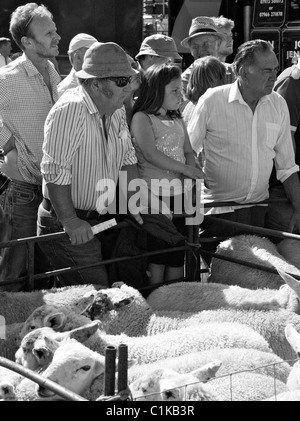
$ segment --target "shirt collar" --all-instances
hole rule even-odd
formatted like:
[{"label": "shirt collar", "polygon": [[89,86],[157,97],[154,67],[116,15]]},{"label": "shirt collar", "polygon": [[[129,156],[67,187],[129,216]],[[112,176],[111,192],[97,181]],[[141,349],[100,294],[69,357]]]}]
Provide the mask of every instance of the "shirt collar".
[{"label": "shirt collar", "polygon": [[[38,74],[40,74],[38,70],[34,65],[31,60],[27,58],[27,57],[24,52],[20,58],[19,57],[19,62],[22,63],[23,66],[29,77],[32,77]],[[48,62],[49,75],[52,79],[53,78],[59,82],[60,78],[56,71],[50,63]]]},{"label": "shirt collar", "polygon": [[[235,81],[235,82],[231,84],[231,86],[229,94],[229,98],[228,102],[230,103],[235,101],[239,101],[242,104],[246,104],[245,100],[243,98],[240,90],[238,84],[238,80]],[[262,102],[270,101],[270,95],[266,95],[261,98],[260,97],[259,103],[264,103]]]},{"label": "shirt collar", "polygon": [[79,89],[81,93],[83,98],[83,102],[84,102],[90,114],[94,114],[98,113],[99,115],[99,111],[94,102],[90,96],[81,85],[78,89]]}]

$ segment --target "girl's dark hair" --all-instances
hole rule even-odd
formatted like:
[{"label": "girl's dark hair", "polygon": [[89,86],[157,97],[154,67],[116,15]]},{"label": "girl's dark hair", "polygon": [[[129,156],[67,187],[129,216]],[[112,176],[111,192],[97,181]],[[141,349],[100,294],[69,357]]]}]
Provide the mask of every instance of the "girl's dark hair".
[{"label": "girl's dark hair", "polygon": [[[157,115],[159,110],[163,104],[165,92],[165,86],[169,84],[172,81],[181,77],[181,70],[177,65],[171,64],[162,64],[160,65],[154,65],[148,68],[142,75],[142,79],[138,97],[133,108],[133,116],[137,111],[142,111],[148,114],[152,114]],[[180,110],[168,110],[166,114],[172,118],[181,118]]]}]

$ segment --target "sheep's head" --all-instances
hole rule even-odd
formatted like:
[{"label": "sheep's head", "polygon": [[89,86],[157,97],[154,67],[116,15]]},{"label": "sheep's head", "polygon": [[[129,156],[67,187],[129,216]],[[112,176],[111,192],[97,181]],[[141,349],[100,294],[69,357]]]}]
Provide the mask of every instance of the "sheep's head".
[{"label": "sheep's head", "polygon": [[96,321],[67,332],[57,332],[48,327],[39,328],[27,334],[23,339],[20,346],[15,355],[16,362],[32,370],[38,370],[42,368],[44,369],[52,360],[54,352],[59,348],[63,340],[70,338],[76,339],[80,342],[86,342],[101,326],[100,321]]},{"label": "sheep's head", "polygon": [[167,369],[160,369],[154,370],[136,380],[130,384],[130,389],[134,400],[165,401],[176,401],[195,400],[193,399],[201,400],[205,399],[203,391],[203,383],[214,377],[216,372],[222,364],[218,361],[188,373],[179,373],[173,370]]},{"label": "sheep's head", "polygon": [[1,382],[0,385],[0,401],[15,401],[17,400],[14,387],[11,383],[7,382]]},{"label": "sheep's head", "polygon": [[56,331],[62,331],[65,325],[66,318],[64,314],[60,310],[59,306],[49,305],[42,305],[33,311],[33,312],[27,319],[24,323],[23,327],[20,333],[20,338],[22,339],[30,332],[39,328],[45,327],[49,327]]},{"label": "sheep's head", "polygon": [[15,355],[15,359],[17,363],[27,368],[35,371],[47,367],[51,361],[55,351],[59,346],[59,342],[55,340],[52,336],[52,329],[48,328],[44,328],[42,329],[38,329],[31,333],[25,336],[22,341],[20,346]]},{"label": "sheep's head", "polygon": [[93,301],[88,306],[82,314],[88,317],[92,320],[101,320],[102,323],[106,332],[114,334],[123,332],[133,320],[141,320],[146,315],[152,314],[152,309],[139,291],[122,283],[114,284],[111,288],[99,290],[94,296]]},{"label": "sheep's head", "polygon": [[[47,380],[51,380],[73,392],[80,395],[86,391],[97,377],[104,373],[105,367],[105,357],[97,353],[92,351],[74,339],[66,339],[61,344],[54,354],[52,362],[42,374]],[[37,394],[42,398],[59,400],[59,398],[54,392],[46,388],[45,386],[37,385],[36,388]]]}]

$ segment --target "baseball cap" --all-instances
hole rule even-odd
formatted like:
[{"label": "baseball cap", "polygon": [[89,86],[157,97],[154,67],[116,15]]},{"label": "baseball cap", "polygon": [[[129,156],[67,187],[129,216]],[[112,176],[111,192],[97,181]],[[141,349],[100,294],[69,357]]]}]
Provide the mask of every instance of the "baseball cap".
[{"label": "baseball cap", "polygon": [[132,68],[126,53],[122,47],[115,43],[111,42],[104,43],[96,42],[85,52],[82,70],[76,72],[76,76],[82,79],[116,77],[127,76],[131,76],[140,72]]},{"label": "baseball cap", "polygon": [[89,48],[93,43],[97,42],[97,39],[90,35],[85,33],[80,33],[75,36],[74,36],[70,42],[68,52],[68,54],[70,54],[74,52],[80,48],[84,47]]},{"label": "baseball cap", "polygon": [[170,37],[165,35],[159,34],[153,34],[153,35],[146,37],[143,41],[140,47],[140,51],[138,53],[135,57],[136,59],[140,56],[145,55],[149,55],[161,57],[170,57],[174,58],[181,59],[181,57],[178,53],[176,45],[174,40]]},{"label": "baseball cap", "polygon": [[189,41],[193,38],[202,35],[211,35],[215,36],[221,40],[222,42],[223,38],[223,36],[219,31],[218,33],[218,29],[213,20],[209,17],[204,16],[200,16],[193,19],[189,31],[189,36],[184,39],[180,42],[183,47],[189,48]]}]

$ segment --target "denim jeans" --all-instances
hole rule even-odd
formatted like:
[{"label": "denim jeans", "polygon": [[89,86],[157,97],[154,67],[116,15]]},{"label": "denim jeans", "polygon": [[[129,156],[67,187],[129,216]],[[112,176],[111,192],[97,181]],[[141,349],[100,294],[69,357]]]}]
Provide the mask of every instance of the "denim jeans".
[{"label": "denim jeans", "polygon": [[[20,181],[12,180],[9,184],[8,188],[0,195],[0,205],[2,206],[7,219],[6,235],[3,241],[7,241],[17,239],[36,236],[37,226],[37,213],[38,207],[41,202],[42,198],[41,186],[35,185]],[[14,281],[18,278],[27,275],[27,246],[25,245],[4,248],[0,250],[1,255],[0,264],[0,291],[21,291],[25,290],[25,282],[19,283],[15,282],[11,284],[1,286],[1,282]],[[35,253],[36,260],[45,258],[36,244],[36,248],[37,254]],[[43,271],[49,270],[49,264],[47,260]],[[40,254],[38,257],[38,251]]]},{"label": "denim jeans", "polygon": [[[92,264],[96,264],[102,261],[102,257],[101,242],[96,236],[88,242],[80,245],[72,245],[67,236],[63,238],[41,242],[40,246],[49,259],[54,270],[77,266],[83,266]],[[58,277],[62,286],[84,284],[96,284],[105,288],[109,287],[107,271],[104,265],[93,267],[89,269],[79,270],[68,273],[59,274]],[[41,203],[38,210],[38,229],[37,234],[42,235],[54,233],[63,232],[63,228],[54,212],[45,210]]]}]

